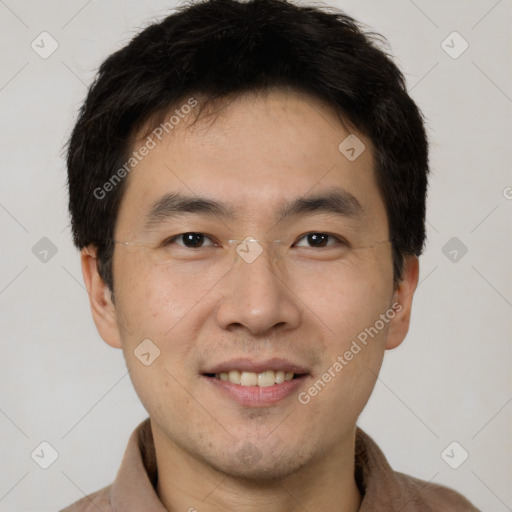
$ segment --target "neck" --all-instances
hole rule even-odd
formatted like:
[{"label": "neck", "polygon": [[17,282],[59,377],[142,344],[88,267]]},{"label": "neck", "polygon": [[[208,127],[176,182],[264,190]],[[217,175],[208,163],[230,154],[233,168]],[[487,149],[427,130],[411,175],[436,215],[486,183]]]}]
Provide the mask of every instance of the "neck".
[{"label": "neck", "polygon": [[354,461],[355,431],[332,450],[294,473],[278,480],[252,480],[236,478],[218,471],[203,461],[193,457],[165,437],[162,432],[154,428],[153,433],[157,457],[158,479],[156,491],[162,503],[169,512],[181,511],[196,512],[223,512],[227,511],[252,512],[264,510],[268,512],[295,512],[307,510],[335,510],[341,512],[358,512],[361,501],[361,497],[354,476]]}]

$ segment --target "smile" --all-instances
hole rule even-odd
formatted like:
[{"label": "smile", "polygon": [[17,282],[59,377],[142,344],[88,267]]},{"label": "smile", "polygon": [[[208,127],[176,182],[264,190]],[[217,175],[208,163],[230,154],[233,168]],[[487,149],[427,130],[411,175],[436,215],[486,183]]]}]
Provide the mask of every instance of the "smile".
[{"label": "smile", "polygon": [[[296,374],[289,372],[268,370],[258,373],[233,370],[214,374],[203,374],[203,378],[212,391],[225,399],[235,402],[244,407],[267,407],[275,405],[288,397],[297,395],[305,385],[308,374]],[[231,378],[236,382],[231,382]]]},{"label": "smile", "polygon": [[232,370],[228,372],[222,372],[214,374],[207,374],[207,376],[222,380],[223,381],[242,386],[252,386],[267,387],[283,383],[291,380],[299,376],[291,372],[286,372],[282,370],[267,370],[259,373],[246,371]]}]

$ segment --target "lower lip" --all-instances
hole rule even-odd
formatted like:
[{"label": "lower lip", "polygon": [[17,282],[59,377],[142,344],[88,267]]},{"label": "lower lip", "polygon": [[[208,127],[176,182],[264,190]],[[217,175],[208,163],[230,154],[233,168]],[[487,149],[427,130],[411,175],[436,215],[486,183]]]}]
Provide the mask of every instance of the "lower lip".
[{"label": "lower lip", "polygon": [[307,375],[303,375],[297,378],[267,387],[253,386],[244,386],[235,384],[212,377],[208,377],[203,375],[203,377],[219,390],[225,393],[240,404],[245,406],[256,407],[260,407],[269,406],[275,404],[281,400],[297,391],[299,387],[303,385]]}]

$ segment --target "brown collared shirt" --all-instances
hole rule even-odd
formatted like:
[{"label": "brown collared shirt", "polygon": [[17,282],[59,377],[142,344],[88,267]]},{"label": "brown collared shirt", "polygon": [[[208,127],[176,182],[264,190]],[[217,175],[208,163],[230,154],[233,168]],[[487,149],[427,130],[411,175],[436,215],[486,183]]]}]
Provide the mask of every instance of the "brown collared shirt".
[{"label": "brown collared shirt", "polygon": [[[355,477],[362,496],[362,500],[359,512],[480,512],[469,501],[455,491],[440,485],[423,481],[392,470],[383,453],[372,439],[358,427],[356,432]],[[110,485],[82,499],[59,512],[167,512],[155,491],[157,476],[156,458],[149,417],[135,429],[130,438],[119,470],[114,482]]]}]

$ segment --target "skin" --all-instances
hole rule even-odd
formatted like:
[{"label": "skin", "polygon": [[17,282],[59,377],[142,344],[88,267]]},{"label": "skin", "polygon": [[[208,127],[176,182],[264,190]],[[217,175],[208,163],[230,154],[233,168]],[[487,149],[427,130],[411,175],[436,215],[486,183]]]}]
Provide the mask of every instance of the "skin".
[{"label": "skin", "polygon": [[[356,264],[340,260],[335,249],[331,258],[305,257],[287,265],[283,259],[275,260],[268,245],[251,265],[236,256],[227,272],[209,271],[209,259],[165,265],[154,264],[148,249],[116,245],[113,264],[115,301],[97,272],[94,246],[82,250],[83,275],[90,295],[92,313],[100,335],[110,346],[122,348],[135,390],[150,415],[158,463],[158,495],[168,510],[235,511],[291,512],[297,510],[333,510],[351,512],[359,509],[361,497],[354,479],[354,450],[356,421],[373,390],[385,350],[399,346],[408,331],[413,294],[418,282],[418,259],[407,255],[401,282],[394,288],[391,246],[386,244],[360,252]],[[375,180],[371,141],[343,126],[330,108],[317,100],[298,93],[275,90],[265,94],[248,93],[229,102],[212,119],[202,119],[189,128],[187,118],[139,163],[129,176],[115,230],[116,241],[150,240],[191,231],[237,240],[250,236],[260,240],[297,239],[308,232],[348,233],[358,242],[388,239],[387,214]],[[295,392],[269,407],[242,406],[209,384],[200,371],[235,357],[288,359],[310,371],[298,391],[306,391],[344,353],[360,332],[374,324],[396,302],[402,306],[377,334],[307,405],[300,403]],[[189,215],[150,232],[142,230],[144,218],[152,203],[170,191],[210,198],[231,205],[238,217],[230,220]],[[275,223],[274,214],[283,202],[334,188],[351,192],[362,205],[362,215],[349,220],[330,214],[312,214]],[[349,133],[355,133],[367,148],[355,161],[349,161],[337,148]],[[160,357],[146,367],[133,354],[140,341],[149,338],[160,348]],[[237,453],[250,442],[261,458],[252,464],[244,464]]]}]

